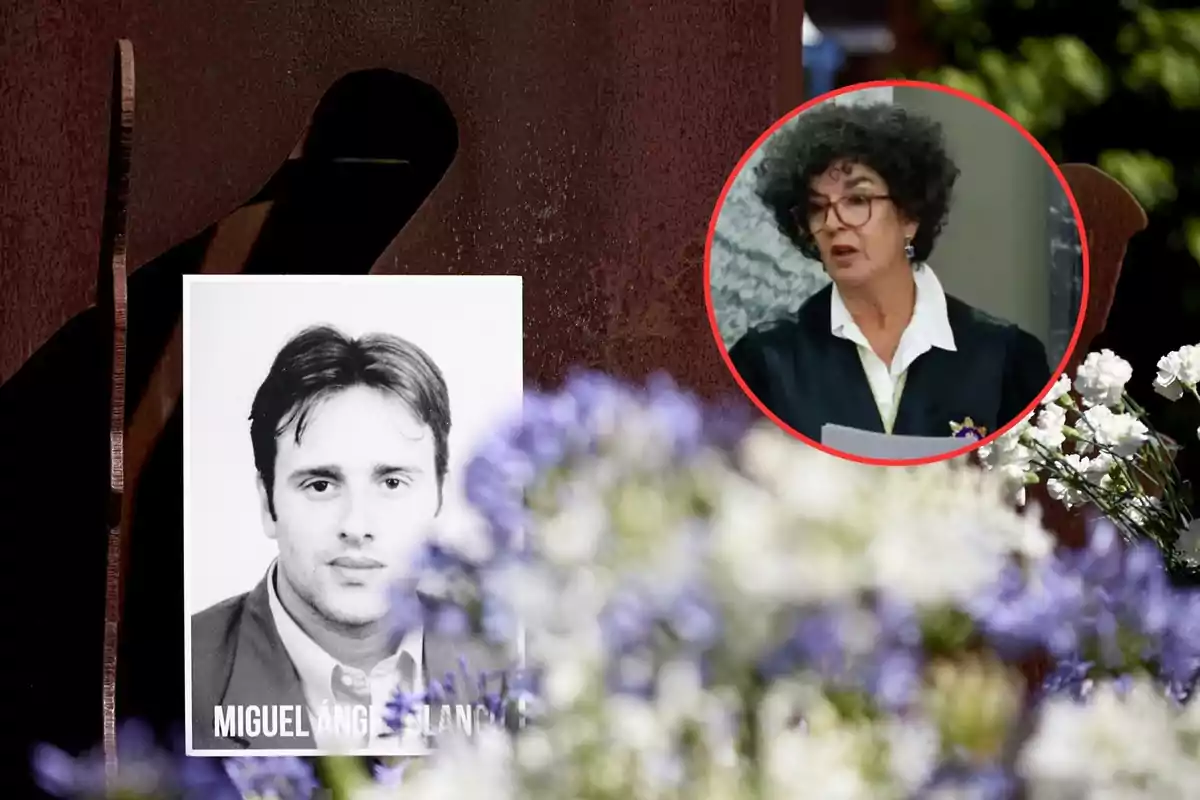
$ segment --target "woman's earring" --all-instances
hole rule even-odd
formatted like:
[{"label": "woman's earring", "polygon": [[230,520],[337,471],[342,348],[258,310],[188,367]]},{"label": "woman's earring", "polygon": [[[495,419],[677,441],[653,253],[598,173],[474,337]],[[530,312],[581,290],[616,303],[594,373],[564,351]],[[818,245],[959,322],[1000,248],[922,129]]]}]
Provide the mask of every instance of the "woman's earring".
[{"label": "woman's earring", "polygon": [[911,237],[906,237],[904,251],[907,258],[911,263],[915,258],[915,249],[912,243]]}]

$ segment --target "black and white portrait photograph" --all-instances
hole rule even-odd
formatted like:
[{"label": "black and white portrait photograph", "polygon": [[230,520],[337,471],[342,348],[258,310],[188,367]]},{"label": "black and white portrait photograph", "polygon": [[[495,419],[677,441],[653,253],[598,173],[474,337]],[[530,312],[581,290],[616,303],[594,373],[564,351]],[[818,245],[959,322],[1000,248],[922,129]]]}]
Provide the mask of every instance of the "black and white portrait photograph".
[{"label": "black and white portrait photograph", "polygon": [[189,755],[267,753],[417,755],[432,745],[423,725],[390,725],[388,705],[398,691],[419,693],[432,676],[506,669],[487,649],[417,628],[396,641],[389,614],[398,582],[412,566],[434,523],[447,517],[472,520],[463,490],[462,469],[485,437],[520,410],[522,398],[522,279],[500,276],[191,276],[184,286],[184,574]]}]

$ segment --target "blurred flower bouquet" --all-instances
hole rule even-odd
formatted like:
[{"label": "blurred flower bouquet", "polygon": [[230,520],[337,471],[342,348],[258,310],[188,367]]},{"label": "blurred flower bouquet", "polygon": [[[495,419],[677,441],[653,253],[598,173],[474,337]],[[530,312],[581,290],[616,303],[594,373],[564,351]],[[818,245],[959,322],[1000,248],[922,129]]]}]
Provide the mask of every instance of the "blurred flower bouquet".
[{"label": "blurred flower bouquet", "polygon": [[[306,798],[322,783],[333,797],[358,800],[472,798],[711,800],[973,798],[1151,797],[1184,799],[1200,785],[1200,705],[1188,702],[1200,668],[1200,594],[1170,585],[1160,551],[1151,541],[1121,536],[1131,520],[1096,516],[1086,550],[1059,552],[1035,513],[1014,509],[1004,471],[957,463],[908,469],[863,467],[826,456],[769,427],[747,427],[735,414],[713,411],[665,382],[636,390],[600,375],[571,380],[561,394],[529,396],[522,416],[484,447],[468,468],[468,495],[487,525],[443,527],[432,539],[417,577],[442,601],[435,613],[473,624],[481,635],[506,642],[523,637],[531,679],[514,681],[504,702],[520,704],[526,721],[518,730],[482,729],[470,738],[441,738],[435,755],[406,763],[366,765],[351,759],[320,759],[316,770],[295,759],[244,758],[226,761],[227,782],[246,797]],[[175,767],[144,746],[122,754],[123,797],[219,797],[185,780],[196,760]],[[96,786],[95,761],[47,749],[38,754],[39,773],[65,795]],[[1027,666],[1039,658],[1055,665],[1043,682]],[[168,789],[149,794],[152,774]]]},{"label": "blurred flower bouquet", "polygon": [[[1006,478],[1022,503],[1026,485],[1043,482],[1050,497],[1069,508],[1092,506],[1115,524],[1128,539],[1150,540],[1163,551],[1169,570],[1180,579],[1195,583],[1200,574],[1196,561],[1178,548],[1180,535],[1190,524],[1190,488],[1184,485],[1174,463],[1179,446],[1150,427],[1144,411],[1124,390],[1133,373],[1130,364],[1109,350],[1090,353],[1078,369],[1073,382],[1063,374],[1036,412],[979,452],[985,468],[997,470]],[[1200,402],[1200,345],[1182,347],[1160,359],[1154,388],[1173,402],[1187,395]]]}]

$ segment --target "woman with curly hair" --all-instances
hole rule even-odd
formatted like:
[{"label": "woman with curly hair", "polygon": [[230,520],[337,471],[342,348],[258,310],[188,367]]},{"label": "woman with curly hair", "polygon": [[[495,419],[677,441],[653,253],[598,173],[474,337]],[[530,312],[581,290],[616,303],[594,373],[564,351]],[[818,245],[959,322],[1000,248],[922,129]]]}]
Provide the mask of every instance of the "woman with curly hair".
[{"label": "woman with curly hair", "polygon": [[802,114],[790,128],[768,140],[758,174],[758,191],[785,235],[807,257],[820,260],[833,283],[805,301],[794,316],[749,331],[729,350],[733,365],[751,392],[791,429],[819,441],[823,425],[833,424],[881,433],[940,437],[975,433],[981,436],[1007,426],[1034,402],[1051,378],[1043,343],[1030,334],[946,294],[927,260],[948,217],[952,190],[960,171],[947,152],[939,124],[892,104],[850,105],[827,103]]}]

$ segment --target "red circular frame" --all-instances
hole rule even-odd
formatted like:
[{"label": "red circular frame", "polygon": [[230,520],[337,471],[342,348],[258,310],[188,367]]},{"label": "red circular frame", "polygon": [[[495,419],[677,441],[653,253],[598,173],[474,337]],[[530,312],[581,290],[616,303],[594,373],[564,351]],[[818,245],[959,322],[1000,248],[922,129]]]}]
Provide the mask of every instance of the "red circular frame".
[{"label": "red circular frame", "polygon": [[[1034,411],[1064,372],[1075,351],[1085,319],[1090,287],[1090,257],[1086,233],[1077,201],[1061,170],[1038,141],[1008,114],[984,101],[963,91],[937,84],[910,80],[883,80],[860,83],[834,90],[806,102],[777,121],[753,143],[743,155],[725,183],[712,214],[706,239],[704,263],[704,295],[711,329],[723,361],[742,391],[758,409],[781,429],[797,439],[830,455],[859,463],[880,466],[915,466],[935,463],[967,455],[1001,436]],[[982,439],[945,454],[915,459],[881,459],[858,456],[830,448],[800,433],[785,423],[752,393],[735,368],[724,344],[717,321],[712,299],[711,266],[712,247],[717,223],[728,193],[749,159],[779,128],[807,109],[840,95],[872,88],[892,88],[897,87],[917,88],[941,92],[972,103],[987,110],[1019,132],[1042,157],[1064,190],[1072,210],[1082,249],[1083,286],[1073,334],[1062,359],[1046,386],[1021,414],[1002,428]]]}]

